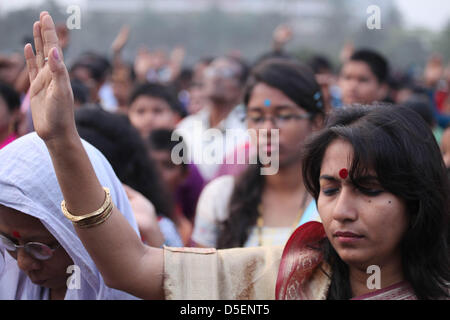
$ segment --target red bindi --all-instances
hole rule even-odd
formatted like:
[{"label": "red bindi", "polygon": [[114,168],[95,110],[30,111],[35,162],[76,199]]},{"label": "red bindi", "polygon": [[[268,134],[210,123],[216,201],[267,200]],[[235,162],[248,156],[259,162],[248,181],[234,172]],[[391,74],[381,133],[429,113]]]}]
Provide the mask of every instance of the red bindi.
[{"label": "red bindi", "polygon": [[348,176],[348,170],[344,168],[339,171],[339,175],[342,179],[346,179]]},{"label": "red bindi", "polygon": [[18,239],[22,237],[21,236],[19,232],[17,231],[13,231],[12,234],[14,237]]}]

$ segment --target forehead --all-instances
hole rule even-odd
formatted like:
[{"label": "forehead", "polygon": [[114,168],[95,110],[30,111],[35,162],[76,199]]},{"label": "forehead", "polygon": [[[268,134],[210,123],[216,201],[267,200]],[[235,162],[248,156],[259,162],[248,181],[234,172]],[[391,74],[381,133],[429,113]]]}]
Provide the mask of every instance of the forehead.
[{"label": "forehead", "polygon": [[348,142],[342,139],[336,139],[328,146],[325,152],[322,162],[321,170],[321,174],[336,175],[338,174],[340,170],[345,169],[349,170],[352,161],[353,155],[353,149],[352,145]]},{"label": "forehead", "polygon": [[50,232],[47,230],[40,220],[31,216],[16,210],[0,205],[0,231],[7,234],[12,235],[15,230],[24,238],[33,237],[37,236],[42,237],[51,236]]},{"label": "forehead", "polygon": [[235,72],[239,72],[240,70],[240,65],[236,62],[232,60],[225,58],[221,57],[223,58],[218,58],[212,61],[212,62],[209,66],[209,67],[214,68],[232,68]]},{"label": "forehead", "polygon": [[161,107],[170,109],[169,105],[164,99],[157,97],[146,95],[139,95],[132,104],[132,106],[136,106],[136,105],[153,108],[153,107],[157,107],[161,108]]},{"label": "forehead", "polygon": [[[298,108],[296,104],[280,90],[276,88],[270,86],[264,83],[257,83],[253,89],[250,97],[248,105],[249,109],[252,107],[264,107],[269,109],[278,106],[290,106]],[[268,108],[266,103],[269,102],[270,106]]]},{"label": "forehead", "polygon": [[375,75],[372,71],[370,67],[366,62],[360,61],[349,61],[344,64],[341,74],[348,74],[363,75],[369,77],[375,77]]}]

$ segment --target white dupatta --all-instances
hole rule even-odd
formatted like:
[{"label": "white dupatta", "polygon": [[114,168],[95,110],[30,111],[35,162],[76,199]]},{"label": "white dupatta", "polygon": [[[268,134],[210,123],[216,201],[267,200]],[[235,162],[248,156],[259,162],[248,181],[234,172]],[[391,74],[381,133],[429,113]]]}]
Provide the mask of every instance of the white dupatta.
[{"label": "white dupatta", "polygon": [[[60,206],[63,197],[59,187],[49,153],[43,141],[33,132],[8,145],[0,151],[0,204],[11,208],[39,219],[48,230],[58,241],[74,262],[80,269],[81,278],[80,289],[67,289],[65,299],[137,299],[127,293],[107,287],[97,268],[78,237],[71,222],[64,217],[61,211]],[[17,263],[7,252],[0,252],[0,299],[48,299],[48,290],[32,283],[28,277],[18,268]],[[89,143],[82,141],[98,178],[103,186],[110,188],[112,198],[115,204],[128,221],[135,231],[139,234],[136,222],[126,195],[119,180],[103,155]]]}]

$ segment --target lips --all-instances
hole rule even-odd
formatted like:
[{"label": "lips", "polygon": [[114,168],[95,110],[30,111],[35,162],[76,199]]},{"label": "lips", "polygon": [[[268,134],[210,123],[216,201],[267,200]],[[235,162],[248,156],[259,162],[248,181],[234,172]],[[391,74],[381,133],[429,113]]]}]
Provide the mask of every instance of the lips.
[{"label": "lips", "polygon": [[346,231],[339,231],[335,233],[334,234],[335,237],[354,238],[362,238],[363,236],[356,234],[352,232]]}]

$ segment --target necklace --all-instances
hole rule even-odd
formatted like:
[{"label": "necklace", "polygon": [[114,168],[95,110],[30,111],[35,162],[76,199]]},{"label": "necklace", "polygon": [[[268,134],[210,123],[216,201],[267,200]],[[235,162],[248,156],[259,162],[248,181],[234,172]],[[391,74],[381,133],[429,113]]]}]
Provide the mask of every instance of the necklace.
[{"label": "necklace", "polygon": [[[262,233],[264,224],[264,219],[262,215],[263,210],[263,206],[261,202],[258,206],[257,230],[258,238],[258,246],[263,246],[263,237]],[[308,197],[308,193],[306,190],[304,193],[300,210],[292,226],[292,230],[296,230],[295,229],[300,221],[306,208],[306,204]]]}]

